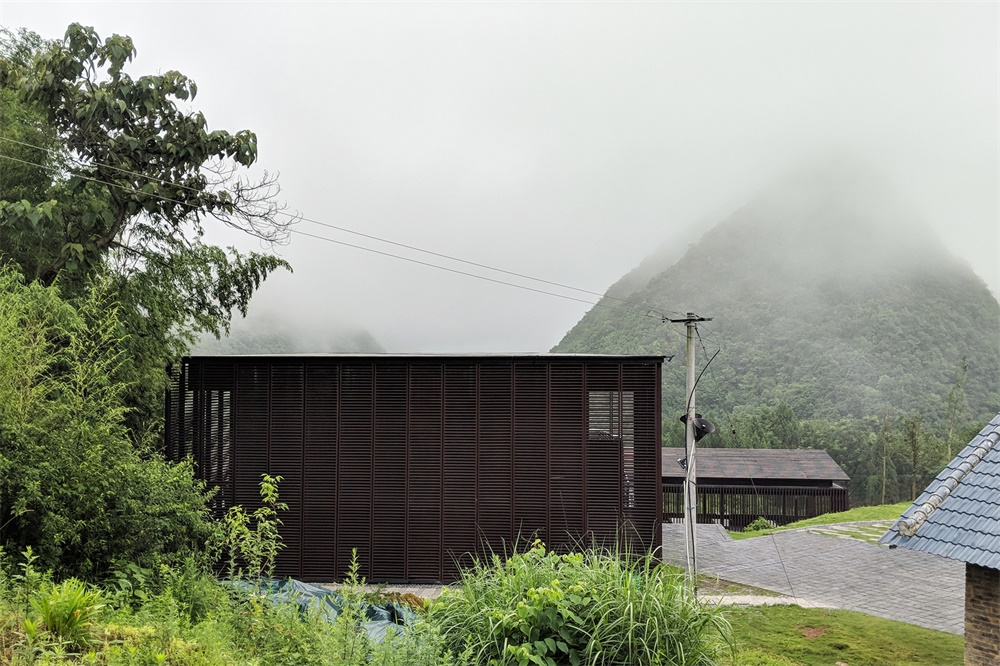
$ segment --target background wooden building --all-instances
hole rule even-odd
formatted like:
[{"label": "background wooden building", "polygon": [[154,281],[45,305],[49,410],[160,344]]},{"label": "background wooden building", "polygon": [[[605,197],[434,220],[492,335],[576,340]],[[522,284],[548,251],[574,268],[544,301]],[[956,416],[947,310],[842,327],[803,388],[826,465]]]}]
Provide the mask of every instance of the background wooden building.
[{"label": "background wooden building", "polygon": [[259,505],[258,486],[262,472],[282,476],[281,499],[289,504],[281,532],[286,547],[279,556],[277,574],[324,582],[342,577],[356,548],[363,575],[374,581],[450,581],[470,555],[504,551],[535,537],[563,550],[581,543],[611,544],[623,537],[637,550],[660,545],[660,390],[662,357],[539,355],[517,356],[441,356],[357,355],[184,358],[167,401],[167,447],[171,458],[193,457],[200,477],[219,490],[212,507],[217,516],[236,503],[251,510]]},{"label": "background wooden building", "polygon": [[[697,448],[696,463],[699,522],[724,524],[728,529],[741,529],[760,516],[780,525],[815,516],[849,509],[848,491],[846,487],[849,477],[825,451],[808,449],[729,449]],[[683,520],[683,482],[686,471],[681,462],[686,455],[683,448],[663,448],[662,452],[663,508],[665,521]]]}]

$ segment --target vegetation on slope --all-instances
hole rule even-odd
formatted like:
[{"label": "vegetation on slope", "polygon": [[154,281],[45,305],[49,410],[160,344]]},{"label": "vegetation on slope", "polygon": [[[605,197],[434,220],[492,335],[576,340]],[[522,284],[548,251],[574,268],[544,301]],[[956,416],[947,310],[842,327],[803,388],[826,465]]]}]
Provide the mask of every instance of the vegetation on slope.
[{"label": "vegetation on slope", "polygon": [[856,507],[843,512],[830,513],[798,521],[779,527],[765,527],[761,529],[751,529],[753,523],[741,532],[729,532],[733,539],[747,538],[770,534],[776,531],[780,531],[811,527],[816,527],[846,523],[872,521],[897,520],[910,505],[910,501],[905,501],[894,504]]},{"label": "vegetation on slope", "polygon": [[[595,307],[553,349],[561,352],[678,354],[664,369],[664,436],[667,444],[682,445],[683,429],[677,421],[685,403],[683,328],[644,315],[649,311],[693,311],[714,320],[700,325],[699,367],[721,348],[698,384],[697,409],[720,427],[703,445],[753,448],[814,447],[827,449],[852,477],[855,500],[883,503],[905,498],[953,453],[1000,407],[1000,348],[996,336],[1000,306],[981,279],[946,250],[877,178],[858,165],[833,164],[807,170],[770,189],[710,230],[676,262],[656,267],[645,265],[610,289],[607,295],[637,303],[635,312]],[[909,455],[903,432],[917,426],[918,454]],[[892,458],[893,473],[882,474],[882,458]]]}]

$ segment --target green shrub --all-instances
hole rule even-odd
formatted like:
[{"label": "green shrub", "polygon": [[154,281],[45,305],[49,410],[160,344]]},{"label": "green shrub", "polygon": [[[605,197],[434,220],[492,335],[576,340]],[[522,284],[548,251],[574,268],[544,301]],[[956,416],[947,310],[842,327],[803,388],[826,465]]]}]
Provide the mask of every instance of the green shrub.
[{"label": "green shrub", "polygon": [[38,558],[29,545],[21,554],[22,560],[15,565],[9,562],[5,556],[0,562],[0,576],[3,580],[2,590],[6,593],[6,597],[18,605],[27,606],[30,598],[42,589],[43,585],[51,583],[51,576],[50,572],[40,571],[35,565]]},{"label": "green shrub", "polygon": [[279,485],[282,480],[281,476],[271,476],[265,473],[261,475],[260,494],[262,505],[251,514],[246,513],[242,506],[238,505],[229,508],[224,518],[225,530],[224,549],[229,553],[229,578],[239,578],[245,575],[251,578],[272,577],[277,556],[280,550],[284,548],[279,532],[279,528],[282,522],[278,516],[279,511],[287,510],[287,504],[279,501]]},{"label": "green shrub", "polygon": [[30,600],[31,605],[38,613],[46,630],[50,632],[59,640],[72,649],[83,649],[96,641],[93,632],[93,623],[104,606],[100,591],[88,589],[85,583],[75,579],[69,579],[53,585]]},{"label": "green shrub", "polygon": [[0,267],[0,526],[0,546],[16,552],[32,545],[42,568],[55,571],[58,576],[100,581],[121,560],[151,569],[201,552],[217,533],[208,516],[205,486],[195,480],[191,464],[173,465],[153,450],[150,439],[136,440],[125,424],[130,359],[122,352],[127,338],[109,282],[96,281],[80,301],[65,300],[57,288],[25,283],[12,269]]},{"label": "green shrub", "polygon": [[164,583],[164,592],[176,601],[178,610],[189,624],[193,626],[215,614],[221,613],[228,609],[230,598],[227,592],[213,576],[203,571],[193,559],[189,558],[182,564],[173,568],[163,568],[161,576]]},{"label": "green shrub", "polygon": [[770,521],[762,517],[759,517],[747,525],[743,530],[745,532],[761,531],[774,529],[775,525]]},{"label": "green shrub", "polygon": [[473,663],[470,650],[456,656],[448,649],[447,640],[437,627],[427,621],[420,621],[406,629],[405,633],[388,635],[383,641],[372,646],[370,666],[462,666]]},{"label": "green shrub", "polygon": [[593,550],[562,555],[547,551],[539,541],[530,549],[505,560],[495,554],[488,562],[478,561],[462,573],[459,590],[448,590],[430,606],[428,620],[439,628],[451,651],[469,650],[474,663],[527,664],[709,664],[719,652],[729,627],[719,611],[701,606],[680,575],[659,566],[656,557],[631,558],[628,554]]}]

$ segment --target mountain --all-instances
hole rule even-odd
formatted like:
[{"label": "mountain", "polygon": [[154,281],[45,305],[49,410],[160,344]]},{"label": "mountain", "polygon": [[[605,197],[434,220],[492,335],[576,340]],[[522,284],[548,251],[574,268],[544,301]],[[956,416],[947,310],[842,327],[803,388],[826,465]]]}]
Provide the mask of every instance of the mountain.
[{"label": "mountain", "polygon": [[234,321],[229,335],[220,339],[209,336],[202,337],[190,352],[196,355],[259,355],[327,353],[380,353],[385,351],[381,344],[366,330],[332,326],[321,321],[281,318],[274,316],[252,314],[247,318]]},{"label": "mountain", "polygon": [[764,191],[685,248],[663,248],[614,285],[553,350],[558,352],[678,354],[664,369],[664,419],[669,422],[684,411],[684,326],[664,322],[652,310],[676,318],[689,311],[713,320],[699,325],[701,340],[697,350],[699,371],[717,348],[722,348],[698,384],[697,410],[724,426],[732,415],[765,406],[788,405],[798,419],[829,419],[919,413],[926,424],[940,424],[945,419],[946,398],[958,379],[967,401],[964,419],[988,417],[1000,409],[1000,305],[983,281],[962,261],[951,255],[919,216],[907,208],[880,173],[850,161],[834,160],[802,168]]}]

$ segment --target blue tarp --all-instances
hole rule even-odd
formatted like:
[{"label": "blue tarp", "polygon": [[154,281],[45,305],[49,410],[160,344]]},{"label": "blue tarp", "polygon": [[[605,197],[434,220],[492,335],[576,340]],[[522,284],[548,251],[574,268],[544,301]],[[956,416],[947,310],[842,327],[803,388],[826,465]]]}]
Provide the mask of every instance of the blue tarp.
[{"label": "blue tarp", "polygon": [[[277,579],[263,578],[255,582],[239,580],[226,582],[233,588],[244,592],[263,595],[269,598],[274,604],[293,603],[297,605],[302,613],[315,612],[331,623],[339,616],[346,602],[342,595],[332,590],[292,579]],[[380,642],[390,628],[398,636],[406,625],[416,620],[417,615],[408,605],[393,602],[378,605],[363,603],[359,610],[365,620],[362,625],[369,637]]]}]

